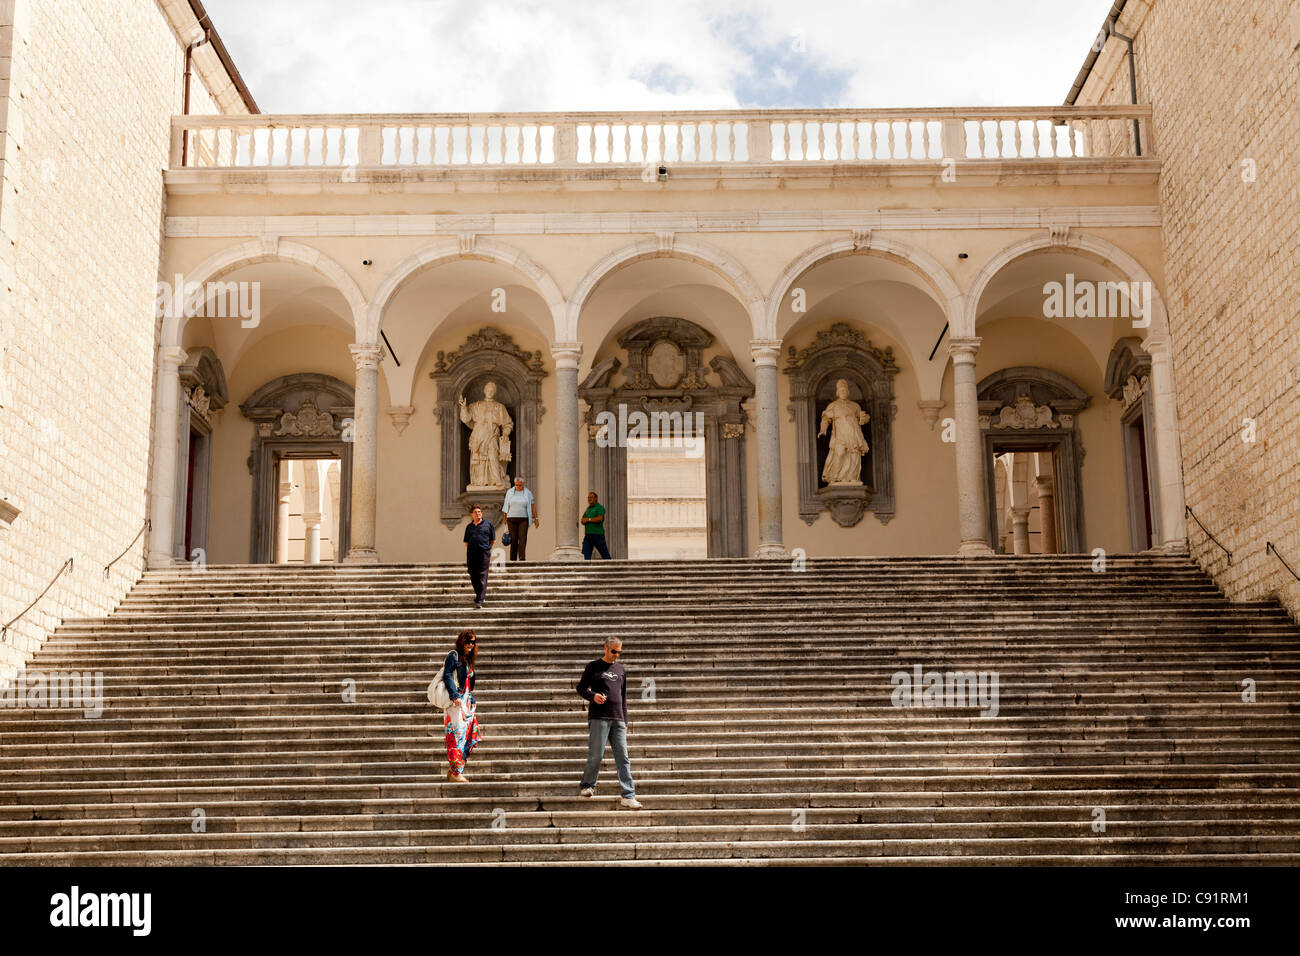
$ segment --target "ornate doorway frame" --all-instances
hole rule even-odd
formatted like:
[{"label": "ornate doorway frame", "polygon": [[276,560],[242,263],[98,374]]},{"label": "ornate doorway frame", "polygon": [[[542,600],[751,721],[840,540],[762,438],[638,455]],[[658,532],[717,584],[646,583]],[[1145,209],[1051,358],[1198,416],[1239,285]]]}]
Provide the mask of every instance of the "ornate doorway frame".
[{"label": "ornate doorway frame", "polygon": [[1159,487],[1154,478],[1155,447],[1154,410],[1150,381],[1152,360],[1135,336],[1118,340],[1109,355],[1103,389],[1108,397],[1121,403],[1121,437],[1127,494],[1130,546],[1134,552],[1150,550],[1162,540],[1160,526]]},{"label": "ornate doorway frame", "polygon": [[[597,419],[604,412],[625,420],[635,411],[647,415],[702,415],[705,444],[708,557],[747,557],[747,536],[745,431],[746,413],[742,405],[754,395],[754,386],[732,359],[717,355],[705,366],[702,352],[715,341],[712,333],[682,318],[662,316],[647,319],[632,327],[617,340],[629,358],[623,386],[615,388],[610,380],[624,366],[616,355],[597,363],[579,388],[579,396],[587,405],[588,455],[590,484],[608,510],[613,503],[624,509],[624,514],[612,513],[606,524],[607,543],[614,558],[627,558],[627,449],[616,441],[603,445],[596,440],[603,426]],[[716,385],[708,381],[710,371],[720,380]]]},{"label": "ornate doorway frame", "polygon": [[1003,369],[986,377],[978,385],[980,427],[983,436],[984,478],[988,520],[986,538],[996,554],[999,540],[996,503],[995,454],[1011,451],[1049,451],[1053,454],[1057,547],[1057,553],[1081,553],[1085,550],[1081,471],[1084,452],[1075,416],[1092,401],[1084,390],[1065,376],[1044,368],[1022,366]]},{"label": "ornate doorway frame", "polygon": [[[195,557],[194,548],[206,555],[208,543],[213,415],[220,412],[228,402],[228,392],[222,364],[212,349],[201,347],[192,351],[178,370],[183,411],[178,417],[178,439],[176,505],[174,524],[173,557],[179,562],[188,562]],[[193,468],[189,467],[193,455]]]},{"label": "ornate doorway frame", "polygon": [[279,496],[279,462],[285,459],[336,458],[340,461],[339,533],[338,554],[346,554],[350,543],[352,452],[351,428],[354,424],[354,388],[333,377],[316,373],[301,373],[277,378],[259,388],[240,408],[245,417],[254,422],[254,438],[247,463],[252,480],[252,511],[250,535],[250,564],[271,564],[275,559],[276,525]]}]

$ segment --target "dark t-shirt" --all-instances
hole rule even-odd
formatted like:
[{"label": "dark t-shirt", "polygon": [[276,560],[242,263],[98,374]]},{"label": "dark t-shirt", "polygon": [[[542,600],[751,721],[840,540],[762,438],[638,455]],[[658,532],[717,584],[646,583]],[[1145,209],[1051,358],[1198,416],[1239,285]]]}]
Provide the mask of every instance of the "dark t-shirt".
[{"label": "dark t-shirt", "polygon": [[[605,719],[627,721],[626,696],[626,676],[620,662],[608,663],[601,658],[593,661],[587,665],[577,686],[577,693],[589,702],[589,719]],[[607,700],[602,704],[598,704],[593,700],[596,693],[604,694]]]},{"label": "dark t-shirt", "polygon": [[467,525],[464,535],[464,541],[469,545],[470,549],[476,549],[483,552],[490,552],[495,538],[494,528],[490,521],[485,519],[476,526],[472,521]]}]

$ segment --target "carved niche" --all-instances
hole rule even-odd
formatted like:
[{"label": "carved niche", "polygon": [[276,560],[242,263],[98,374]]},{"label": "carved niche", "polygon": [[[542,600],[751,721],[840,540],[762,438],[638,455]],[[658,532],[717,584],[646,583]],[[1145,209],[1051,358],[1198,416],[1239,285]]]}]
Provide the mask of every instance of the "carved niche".
[{"label": "carved niche", "polygon": [[262,386],[240,406],[242,414],[255,424],[248,465],[253,481],[253,498],[250,563],[272,563],[275,552],[275,524],[279,493],[279,462],[285,459],[333,458],[340,460],[340,501],[338,554],[346,555],[350,542],[352,442],[350,433],[345,436],[344,427],[354,416],[354,392],[352,386],[330,376],[316,373],[300,373],[278,378]]},{"label": "carved niche", "polygon": [[[590,485],[610,510],[605,536],[613,558],[626,558],[627,449],[616,442],[597,442],[602,412],[625,422],[629,413],[643,412],[653,420],[655,415],[702,415],[705,443],[708,556],[713,557],[747,557],[745,462],[746,414],[742,405],[754,395],[754,386],[732,359],[718,354],[705,365],[702,354],[715,340],[711,333],[690,321],[673,317],[653,317],[638,323],[617,340],[627,355],[626,367],[617,355],[597,361],[579,389],[579,396],[587,405],[585,423],[587,428]],[[624,383],[616,388],[612,379],[623,369]]]},{"label": "carved niche", "polygon": [[545,410],[541,403],[541,382],[546,375],[541,352],[521,349],[507,333],[489,325],[472,334],[453,353],[439,351],[431,376],[437,387],[436,413],[440,434],[440,521],[450,529],[464,523],[474,505],[483,508],[486,519],[496,521],[506,490],[469,492],[469,428],[460,420],[458,398],[463,393],[469,406],[483,398],[483,387],[490,381],[497,385],[495,400],[506,406],[514,425],[509,438],[510,454],[509,475],[522,474],[538,499],[538,427]]},{"label": "carved niche", "polygon": [[[785,371],[790,378],[790,416],[796,427],[797,464],[800,517],[811,526],[823,511],[828,511],[838,525],[845,527],[857,525],[867,509],[884,525],[895,515],[892,439],[892,424],[897,410],[894,400],[894,377],[900,372],[891,348],[880,350],[848,323],[838,322],[818,332],[812,344],[800,351],[791,345]],[[871,416],[862,429],[869,447],[863,463],[861,488],[824,484],[820,478],[829,447],[829,436],[818,436],[821,413],[836,398],[835,387],[840,378],[849,384],[849,397]]]},{"label": "carved niche", "polygon": [[1084,451],[1075,418],[1092,400],[1082,388],[1063,375],[1044,368],[1020,366],[1003,369],[986,377],[977,385],[979,420],[983,438],[985,486],[989,520],[989,543],[995,548],[998,539],[994,456],[1020,450],[1052,453],[1054,466],[1056,522],[1058,553],[1078,553],[1084,550],[1081,469]]}]

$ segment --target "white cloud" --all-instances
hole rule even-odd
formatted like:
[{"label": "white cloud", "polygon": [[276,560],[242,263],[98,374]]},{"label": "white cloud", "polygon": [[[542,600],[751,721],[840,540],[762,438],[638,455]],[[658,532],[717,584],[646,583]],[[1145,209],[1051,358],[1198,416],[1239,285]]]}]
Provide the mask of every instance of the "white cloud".
[{"label": "white cloud", "polygon": [[834,106],[1046,105],[1062,101],[1110,5],[1109,0],[890,0],[606,0],[598,5],[578,0],[485,0],[207,0],[206,5],[259,104],[265,112],[448,112]]}]

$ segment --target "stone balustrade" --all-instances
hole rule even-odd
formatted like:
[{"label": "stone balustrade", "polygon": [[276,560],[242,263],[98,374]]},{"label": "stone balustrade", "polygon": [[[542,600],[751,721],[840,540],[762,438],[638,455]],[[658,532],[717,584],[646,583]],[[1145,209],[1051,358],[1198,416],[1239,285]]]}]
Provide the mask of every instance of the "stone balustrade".
[{"label": "stone balustrade", "polygon": [[1105,159],[1153,156],[1149,106],[944,108],[903,110],[786,110],[657,112],[335,115],[173,116],[171,163],[173,168],[338,168],[345,178],[358,167],[555,166],[644,166],[652,178],[658,163],[726,165],[776,163],[917,163],[959,160]]}]

